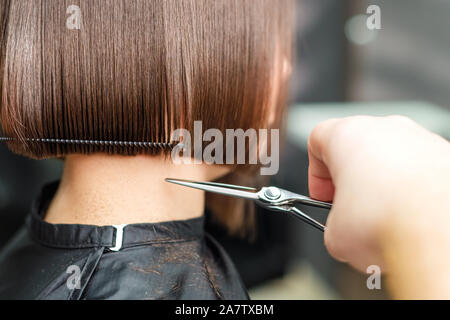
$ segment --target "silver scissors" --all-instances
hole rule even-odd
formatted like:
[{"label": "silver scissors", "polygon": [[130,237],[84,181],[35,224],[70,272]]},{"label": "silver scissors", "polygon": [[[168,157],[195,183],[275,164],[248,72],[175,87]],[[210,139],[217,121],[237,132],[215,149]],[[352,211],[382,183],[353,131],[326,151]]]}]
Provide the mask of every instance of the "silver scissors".
[{"label": "silver scissors", "polygon": [[289,213],[310,225],[323,232],[325,231],[325,226],[295,207],[295,203],[326,209],[331,209],[332,204],[327,202],[318,201],[306,196],[301,195],[273,186],[258,189],[250,187],[210,182],[199,182],[186,180],[166,178],[165,180],[168,182],[209,192],[221,194],[229,196],[253,200],[260,206],[269,210],[273,211]]}]

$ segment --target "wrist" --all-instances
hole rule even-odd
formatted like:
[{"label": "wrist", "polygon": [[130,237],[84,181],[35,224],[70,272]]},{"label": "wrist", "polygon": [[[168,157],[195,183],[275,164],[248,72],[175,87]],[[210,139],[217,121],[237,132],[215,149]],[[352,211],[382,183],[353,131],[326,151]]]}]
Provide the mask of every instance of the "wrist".
[{"label": "wrist", "polygon": [[394,298],[409,299],[435,299],[450,298],[450,237],[449,233],[450,223],[450,205],[442,198],[440,202],[435,202],[433,206],[424,202],[420,208],[404,204],[394,206],[387,219],[383,223],[378,236],[378,241],[388,281],[388,285]]}]

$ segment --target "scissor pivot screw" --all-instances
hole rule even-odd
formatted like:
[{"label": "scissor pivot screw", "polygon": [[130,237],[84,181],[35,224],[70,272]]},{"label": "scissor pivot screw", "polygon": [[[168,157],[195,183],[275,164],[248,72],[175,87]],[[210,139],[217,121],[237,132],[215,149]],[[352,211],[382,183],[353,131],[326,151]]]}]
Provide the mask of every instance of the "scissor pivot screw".
[{"label": "scissor pivot screw", "polygon": [[275,200],[279,199],[281,195],[281,191],[278,188],[274,187],[269,187],[265,190],[264,194],[267,198],[271,200]]}]

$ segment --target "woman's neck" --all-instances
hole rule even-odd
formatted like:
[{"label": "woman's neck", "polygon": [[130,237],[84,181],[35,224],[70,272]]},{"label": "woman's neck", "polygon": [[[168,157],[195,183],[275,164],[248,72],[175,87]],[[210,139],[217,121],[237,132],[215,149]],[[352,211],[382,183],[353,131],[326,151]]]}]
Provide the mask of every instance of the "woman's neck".
[{"label": "woman's neck", "polygon": [[48,209],[45,219],[48,223],[61,224],[74,224],[105,225],[140,223],[153,223],[174,220],[182,220],[199,217],[204,213],[204,192],[197,190],[166,183],[164,179],[168,177],[197,180],[211,180],[225,173],[223,168],[201,165],[175,165],[170,161],[157,156],[139,156],[133,157],[101,155],[71,155],[66,158],[64,171],[60,186]]}]

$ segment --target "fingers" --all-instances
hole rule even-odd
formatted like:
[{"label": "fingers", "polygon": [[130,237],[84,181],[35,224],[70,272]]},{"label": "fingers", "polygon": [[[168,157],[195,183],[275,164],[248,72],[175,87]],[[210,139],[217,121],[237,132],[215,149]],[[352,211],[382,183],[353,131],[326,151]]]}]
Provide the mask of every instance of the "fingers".
[{"label": "fingers", "polygon": [[318,159],[309,151],[309,160],[310,164],[308,172],[308,185],[311,198],[317,199],[323,201],[332,201],[334,196],[334,187],[331,176],[326,165],[322,161]]},{"label": "fingers", "polygon": [[324,201],[332,201],[333,199],[335,190],[330,171],[326,161],[328,159],[329,149],[332,132],[337,120],[333,119],[323,122],[314,128],[309,138],[308,145],[309,164],[308,175],[308,183],[310,195],[312,198]]}]

